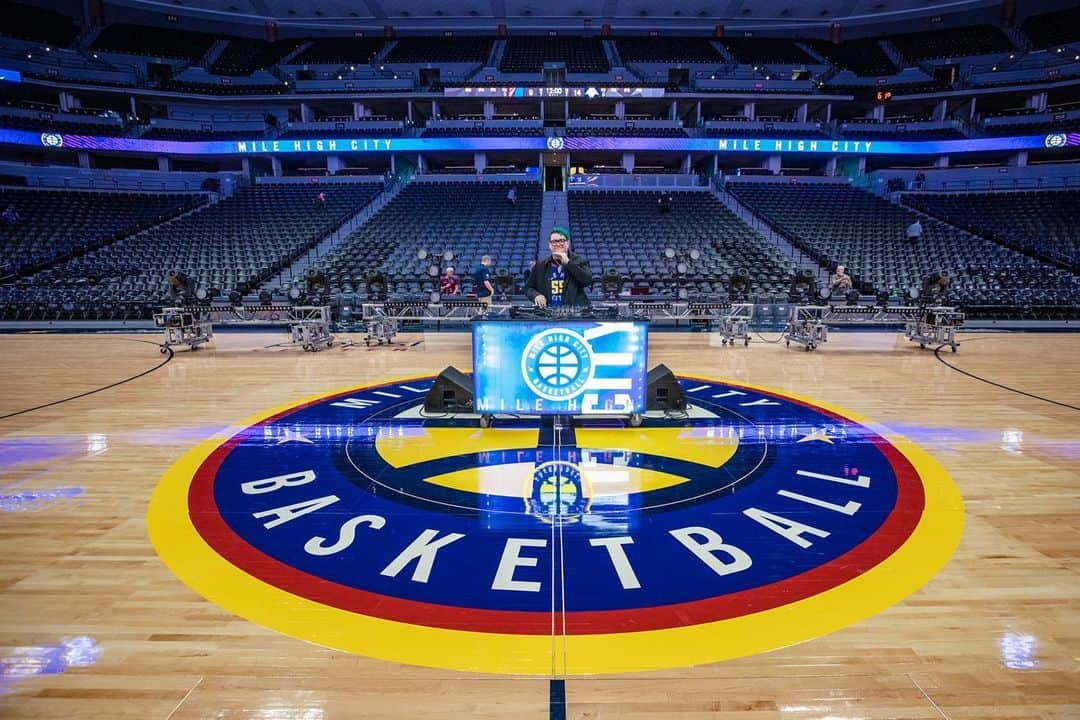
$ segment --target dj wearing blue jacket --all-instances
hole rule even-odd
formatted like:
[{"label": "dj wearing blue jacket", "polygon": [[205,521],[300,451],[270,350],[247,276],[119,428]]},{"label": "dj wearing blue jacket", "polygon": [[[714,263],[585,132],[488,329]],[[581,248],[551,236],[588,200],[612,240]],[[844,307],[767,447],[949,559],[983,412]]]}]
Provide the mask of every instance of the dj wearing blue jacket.
[{"label": "dj wearing blue jacket", "polygon": [[540,308],[585,307],[590,304],[584,290],[593,283],[593,277],[588,265],[581,257],[570,252],[570,238],[568,230],[561,227],[554,227],[551,231],[549,241],[551,255],[536,264],[529,276],[526,285],[526,295]]}]

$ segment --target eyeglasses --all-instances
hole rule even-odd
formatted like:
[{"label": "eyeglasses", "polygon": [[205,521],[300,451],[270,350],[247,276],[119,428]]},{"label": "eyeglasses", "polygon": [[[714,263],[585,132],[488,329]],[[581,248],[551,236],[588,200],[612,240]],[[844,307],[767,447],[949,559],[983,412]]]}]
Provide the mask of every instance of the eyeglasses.
[{"label": "eyeglasses", "polygon": [[564,238],[562,239],[550,239],[548,244],[555,245],[564,245],[569,243],[569,240]]}]

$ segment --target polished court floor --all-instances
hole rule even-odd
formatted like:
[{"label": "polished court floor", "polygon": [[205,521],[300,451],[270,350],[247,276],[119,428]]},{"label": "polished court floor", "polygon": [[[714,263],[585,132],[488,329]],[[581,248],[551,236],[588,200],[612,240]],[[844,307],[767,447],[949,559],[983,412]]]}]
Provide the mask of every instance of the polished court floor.
[{"label": "polished court floor", "polygon": [[[475,660],[475,669],[443,669],[439,647],[397,653],[391,635],[384,657],[432,655],[435,667],[378,659],[330,648],[354,646],[353,637],[334,637],[334,616],[297,606],[298,621],[251,622],[259,607],[233,613],[213,601],[213,573],[195,580],[181,569],[187,547],[176,543],[159,558],[146,519],[153,495],[159,514],[185,515],[184,503],[164,504],[155,492],[163,475],[208,439],[227,437],[272,410],[356,387],[434,375],[447,365],[471,366],[467,334],[399,335],[399,345],[375,348],[345,344],[314,354],[280,346],[278,334],[219,334],[212,347],[166,359],[148,335],[8,335],[0,338],[0,625],[0,718],[521,718],[950,718],[1014,720],[1080,717],[1080,378],[1080,335],[973,333],[963,335],[959,354],[942,353],[942,359],[890,333],[837,333],[813,354],[755,340],[750,347],[722,347],[711,335],[658,333],[650,341],[650,365],[662,361],[678,374],[764,388],[851,413],[884,435],[915,443],[951,477],[964,501],[934,508],[964,529],[954,554],[928,545],[927,558],[942,556],[946,565],[894,604],[787,645],[800,629],[778,628],[773,650],[725,653],[723,637],[712,637],[717,649],[685,645],[684,658],[733,656],[720,662],[680,666],[678,639],[657,641],[658,670],[606,673],[602,658],[575,664],[576,645],[533,635],[529,642],[497,646]],[[820,614],[858,612],[848,597],[843,608],[819,607]],[[642,473],[635,481],[658,488],[664,477]],[[54,403],[143,374],[138,378],[65,402]],[[403,443],[382,452],[414,452],[415,444]],[[542,666],[549,672],[514,672],[512,668]],[[403,630],[398,645],[419,642]],[[635,650],[648,653],[647,634]]]}]

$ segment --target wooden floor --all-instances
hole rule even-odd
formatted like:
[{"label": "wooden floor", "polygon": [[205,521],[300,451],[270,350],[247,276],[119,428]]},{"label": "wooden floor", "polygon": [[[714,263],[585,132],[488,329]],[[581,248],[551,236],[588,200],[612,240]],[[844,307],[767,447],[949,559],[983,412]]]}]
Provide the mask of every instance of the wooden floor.
[{"label": "wooden floor", "polygon": [[[551,706],[549,678],[483,675],[407,666],[340,653],[272,632],[215,607],[180,582],[160,561],[147,538],[146,512],[150,495],[164,471],[192,446],[253,414],[305,397],[374,381],[435,373],[447,365],[471,366],[467,334],[402,335],[400,348],[336,347],[316,354],[272,347],[279,336],[220,333],[212,349],[182,352],[157,371],[101,392],[0,420],[0,718],[241,718],[319,720],[330,718],[742,718],[941,718],[979,720],[1080,718],[1080,412],[981,382],[941,364],[932,353],[888,333],[836,334],[813,354],[756,341],[749,347],[724,348],[704,334],[655,334],[650,345],[650,364],[663,361],[677,372],[767,386],[847,408],[911,438],[938,460],[953,477],[967,504],[964,533],[957,553],[936,578],[899,604],[851,627],[785,649],[710,665],[637,674],[565,678],[566,707]],[[148,335],[0,335],[0,416],[66,398],[151,370],[165,359]],[[1021,391],[1080,407],[1080,335],[971,333],[963,336],[959,353],[942,356],[959,368]]]}]

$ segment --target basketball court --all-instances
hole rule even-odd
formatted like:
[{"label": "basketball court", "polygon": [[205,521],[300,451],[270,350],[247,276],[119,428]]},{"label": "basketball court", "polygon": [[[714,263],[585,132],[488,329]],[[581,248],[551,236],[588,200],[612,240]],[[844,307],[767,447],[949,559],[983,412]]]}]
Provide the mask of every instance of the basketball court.
[{"label": "basketball court", "polygon": [[728,346],[706,333],[652,333],[648,363],[671,367],[691,403],[687,414],[648,418],[641,428],[577,425],[507,415],[485,430],[421,412],[423,396],[444,367],[472,368],[468,334],[403,334],[388,348],[341,342],[317,354],[280,346],[278,335],[221,332],[207,349],[161,354],[154,335],[5,335],[0,356],[3,514],[0,573],[0,717],[11,718],[787,718],[1068,718],[1078,713],[1076,619],[1080,373],[1074,334],[961,333],[959,352],[936,355],[892,333],[837,333],[812,354],[755,336],[749,348]]}]

